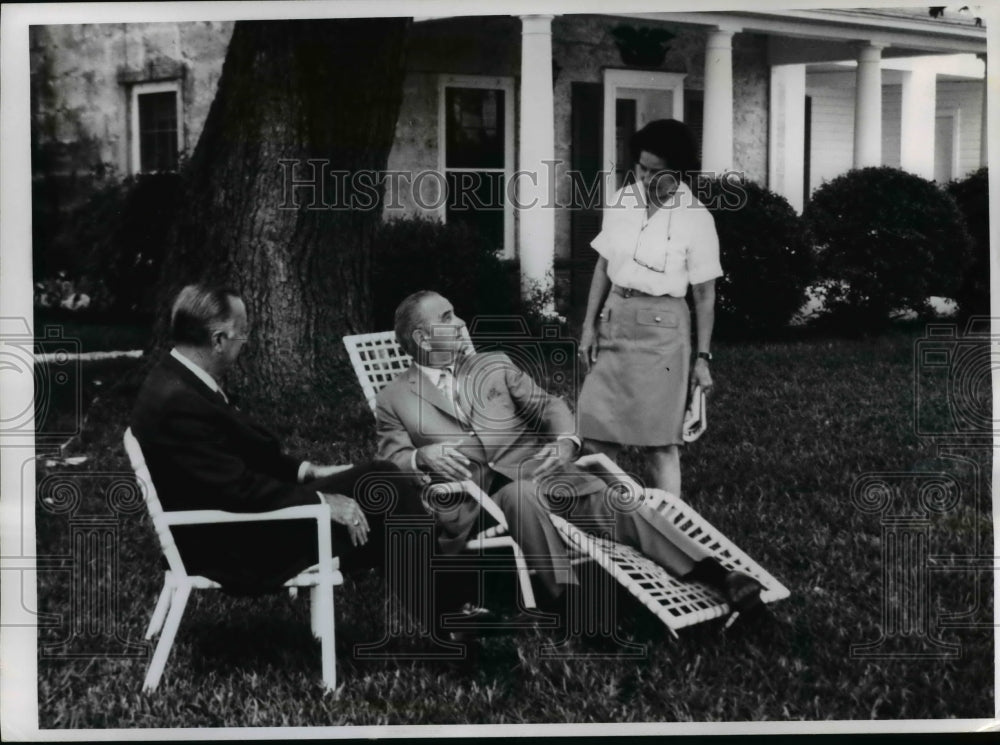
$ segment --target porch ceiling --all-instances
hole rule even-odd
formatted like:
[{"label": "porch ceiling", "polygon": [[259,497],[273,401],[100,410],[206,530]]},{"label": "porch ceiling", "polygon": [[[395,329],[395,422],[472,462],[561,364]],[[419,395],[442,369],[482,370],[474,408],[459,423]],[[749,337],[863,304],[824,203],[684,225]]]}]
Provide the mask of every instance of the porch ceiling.
[{"label": "porch ceiling", "polygon": [[858,42],[884,44],[883,57],[904,57],[930,54],[985,53],[987,48],[985,27],[976,27],[974,19],[937,19],[916,14],[890,11],[836,10],[806,11],[787,10],[777,11],[627,14],[608,14],[623,17],[660,21],[673,24],[719,27],[738,31],[763,34],[769,37],[769,64],[790,64],[828,62],[856,59]]}]

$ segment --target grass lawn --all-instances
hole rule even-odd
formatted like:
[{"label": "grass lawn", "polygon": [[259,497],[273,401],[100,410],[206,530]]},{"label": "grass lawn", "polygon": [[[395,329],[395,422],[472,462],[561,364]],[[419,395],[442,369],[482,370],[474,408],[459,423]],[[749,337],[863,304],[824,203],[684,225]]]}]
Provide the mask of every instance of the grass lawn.
[{"label": "grass lawn", "polygon": [[[190,602],[160,688],[153,696],[139,693],[148,658],[140,643],[162,580],[156,541],[143,511],[131,512],[105,498],[110,483],[130,472],[120,441],[132,393],[106,393],[133,362],[93,363],[82,368],[84,401],[98,394],[105,405],[88,422],[89,435],[70,452],[91,457],[75,469],[38,462],[37,479],[63,472],[80,493],[75,510],[55,493],[40,493],[37,505],[37,554],[55,557],[51,570],[38,572],[39,611],[63,618],[39,629],[39,722],[42,728],[270,726],[555,722],[635,722],[993,717],[994,673],[990,451],[969,438],[951,446],[915,432],[914,403],[933,404],[914,373],[914,346],[921,331],[903,327],[872,341],[806,339],[772,344],[717,344],[708,433],[683,453],[684,499],[791,589],[791,598],[773,605],[774,620],[742,636],[723,633],[721,621],[699,625],[672,639],[660,623],[626,597],[619,597],[619,634],[646,649],[641,657],[609,657],[601,646],[574,641],[571,657],[550,659],[541,650],[553,638],[538,630],[484,641],[478,658],[468,663],[357,660],[350,655],[353,642],[378,638],[382,582],[371,574],[349,579],[337,594],[339,692],[323,695],[317,645],[309,635],[307,603],[280,595],[250,600],[201,591]],[[360,462],[373,453],[373,419],[358,395],[333,413],[301,409],[275,427],[302,456],[329,462]],[[113,536],[117,577],[73,563],[73,533],[99,525],[79,518],[106,515],[104,531]],[[75,611],[74,575],[90,600],[93,610]],[[890,498],[886,514],[862,510],[881,492]],[[945,426],[946,406],[924,412],[932,428]],[[914,561],[893,549],[925,546],[930,558]],[[867,657],[852,650],[852,645],[885,641]],[[884,609],[906,611],[900,626]]]}]

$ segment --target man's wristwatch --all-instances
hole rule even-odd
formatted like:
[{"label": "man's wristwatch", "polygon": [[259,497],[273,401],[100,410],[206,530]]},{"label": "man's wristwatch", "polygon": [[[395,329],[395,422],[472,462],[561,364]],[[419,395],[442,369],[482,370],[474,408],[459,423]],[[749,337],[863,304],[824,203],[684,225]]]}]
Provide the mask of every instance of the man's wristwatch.
[{"label": "man's wristwatch", "polygon": [[708,352],[700,352],[696,355],[698,359],[703,359],[709,362],[713,361],[713,355]]}]

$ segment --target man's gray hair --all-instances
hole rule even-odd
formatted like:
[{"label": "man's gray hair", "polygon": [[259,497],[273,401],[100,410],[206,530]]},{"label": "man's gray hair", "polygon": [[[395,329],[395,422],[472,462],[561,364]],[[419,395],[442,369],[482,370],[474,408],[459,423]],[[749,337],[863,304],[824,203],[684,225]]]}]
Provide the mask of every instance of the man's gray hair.
[{"label": "man's gray hair", "polygon": [[395,312],[394,321],[394,328],[397,341],[405,352],[415,357],[415,345],[411,334],[421,324],[420,308],[422,301],[427,297],[439,295],[439,293],[429,290],[420,290],[408,296],[400,303]]},{"label": "man's gray hair", "polygon": [[172,340],[176,344],[203,346],[210,344],[213,330],[232,318],[232,300],[239,299],[239,294],[234,290],[225,286],[192,284],[185,287],[180,291],[172,306],[170,330]]}]

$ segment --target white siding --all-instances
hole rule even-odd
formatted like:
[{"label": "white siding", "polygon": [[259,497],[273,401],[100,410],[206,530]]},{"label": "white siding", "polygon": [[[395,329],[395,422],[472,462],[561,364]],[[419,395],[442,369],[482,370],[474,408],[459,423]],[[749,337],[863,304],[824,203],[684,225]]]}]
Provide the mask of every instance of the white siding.
[{"label": "white siding", "polygon": [[[807,72],[806,94],[812,98],[810,162],[810,192],[853,167],[855,81],[854,72]],[[936,91],[937,116],[957,113],[959,122],[958,169],[957,177],[961,178],[978,168],[980,163],[980,145],[982,82],[974,80],[946,80],[938,79]],[[901,125],[901,86],[894,83],[883,85],[882,120],[882,161],[885,166],[900,167]]]},{"label": "white siding", "polygon": [[882,89],[882,165],[899,168],[901,163],[901,127],[902,85],[884,85]]},{"label": "white siding", "polygon": [[853,164],[853,142],[854,88],[811,87],[807,77],[807,95],[812,96],[810,164],[810,193],[824,183],[850,169]]},{"label": "white siding", "polygon": [[981,113],[983,86],[982,81],[937,80],[937,116],[959,112],[958,179],[980,168],[980,159]]}]

